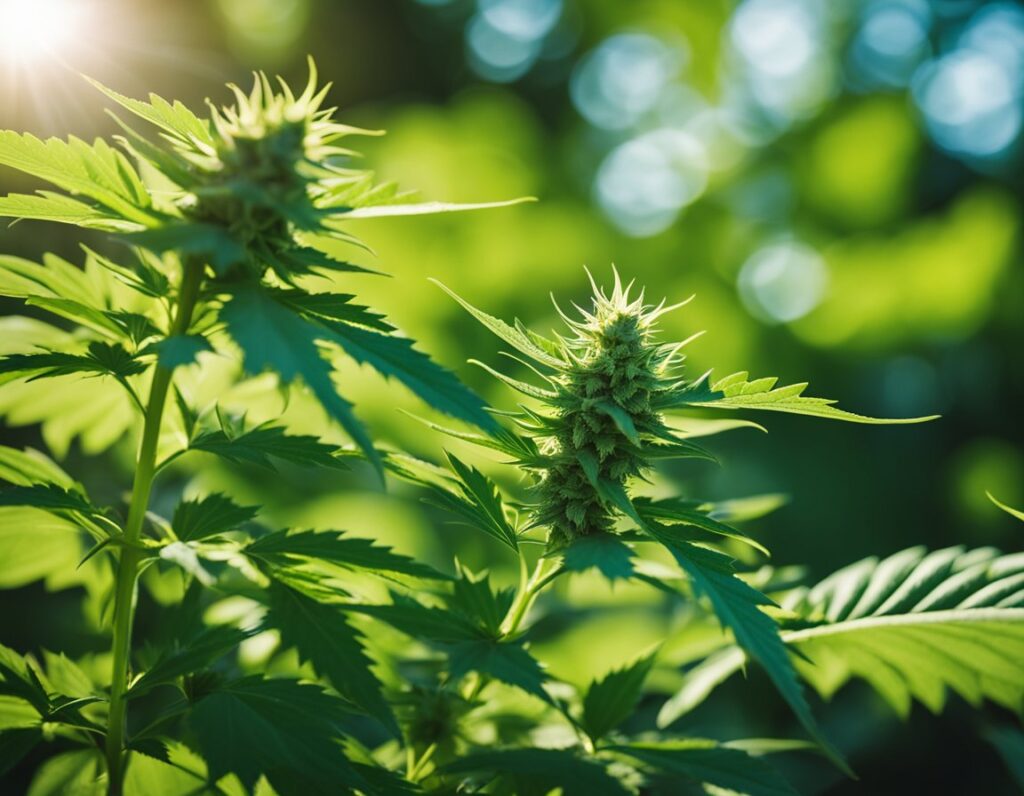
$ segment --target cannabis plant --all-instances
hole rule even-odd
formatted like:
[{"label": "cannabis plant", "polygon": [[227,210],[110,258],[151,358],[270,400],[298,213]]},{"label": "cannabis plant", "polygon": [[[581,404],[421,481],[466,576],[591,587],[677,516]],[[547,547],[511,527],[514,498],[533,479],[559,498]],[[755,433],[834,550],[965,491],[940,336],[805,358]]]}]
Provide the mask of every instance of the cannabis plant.
[{"label": "cannabis plant", "polygon": [[[819,732],[800,681],[827,696],[852,677],[865,678],[902,714],[913,698],[938,711],[947,691],[1020,709],[1024,679],[1023,560],[988,550],[912,551],[855,565],[807,590],[786,582],[782,572],[740,566],[764,547],[734,526],[763,508],[763,501],[706,502],[649,491],[666,460],[713,458],[697,439],[751,423],[707,416],[708,411],[762,409],[859,422],[879,422],[767,379],[691,377],[682,370],[684,344],[660,342],[657,321],[671,306],[650,306],[619,283],[567,320],[568,331],[549,338],[462,304],[532,367],[538,378],[528,383],[491,371],[525,398],[517,412],[494,411],[347,290],[364,268],[336,257],[341,245],[360,246],[345,225],[351,219],[458,209],[434,203],[418,204],[352,166],[344,138],[367,133],[335,122],[313,77],[300,95],[259,75],[252,90],[200,115],[154,96],[143,102],[97,87],[119,106],[157,129],[142,134],[121,119],[117,146],[1,133],[0,163],[43,179],[60,190],[0,198],[0,215],[73,224],[104,233],[123,247],[86,249],[82,268],[49,254],[40,263],[0,256],[0,294],[24,301],[31,315],[0,320],[0,411],[9,424],[37,424],[51,453],[0,447],[0,586],[77,587],[83,598],[79,626],[66,627],[68,653],[0,647],[0,772],[35,770],[29,793],[187,794],[444,793],[588,794],[679,793],[693,787],[758,794],[793,792],[763,754],[818,745],[843,769],[841,753]],[[458,562],[446,573],[350,531],[278,527],[261,507],[219,492],[183,488],[197,465],[205,472],[215,458],[225,467],[335,471],[358,466],[398,480],[487,537],[520,568],[518,585]],[[650,649],[580,692],[550,676],[530,645],[574,620],[554,597],[561,583],[592,570],[613,583],[643,583],[694,622],[717,617],[725,629],[716,648],[678,655]],[[336,383],[346,356],[404,384],[428,405],[467,425],[434,428],[498,454],[527,483],[512,493],[452,453],[443,467],[384,446],[360,422]],[[673,723],[750,659],[764,668],[812,741],[715,741],[684,736]],[[265,408],[268,390],[336,423],[354,444],[334,444],[336,428],[303,435]],[[130,486],[95,460],[67,455],[75,439],[87,455],[112,451],[130,461]],[[661,702],[657,722],[634,710],[641,699]]]}]

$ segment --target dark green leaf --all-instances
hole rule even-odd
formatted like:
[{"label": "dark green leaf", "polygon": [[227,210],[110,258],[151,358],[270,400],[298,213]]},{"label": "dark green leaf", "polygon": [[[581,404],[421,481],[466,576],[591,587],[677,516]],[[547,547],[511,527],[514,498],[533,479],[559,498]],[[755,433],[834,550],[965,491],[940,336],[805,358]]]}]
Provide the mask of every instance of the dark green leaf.
[{"label": "dark green leaf", "polygon": [[448,649],[449,669],[452,677],[458,679],[471,671],[475,671],[517,688],[550,704],[554,703],[543,687],[547,677],[540,665],[521,644],[514,642],[500,642],[490,638],[456,643]]},{"label": "dark green leaf", "polygon": [[318,399],[329,415],[340,423],[380,472],[382,465],[371,439],[353,414],[351,404],[339,395],[331,379],[331,366],[322,356],[317,342],[323,338],[323,331],[274,299],[270,293],[256,286],[242,286],[236,290],[221,310],[220,317],[225,322],[228,332],[243,351],[246,369],[252,373],[259,373],[268,368],[278,373],[284,383],[290,383],[299,375]]},{"label": "dark green leaf", "polygon": [[563,796],[628,796],[631,792],[598,762],[582,759],[571,750],[543,749],[508,749],[472,753],[445,767],[446,772],[456,774],[479,773],[497,773],[512,783],[515,793],[545,794],[553,789],[560,788]]},{"label": "dark green leaf", "polygon": [[255,518],[258,512],[258,507],[245,507],[237,505],[223,494],[215,493],[203,498],[183,501],[176,507],[172,521],[172,527],[180,541],[196,541],[236,529],[241,525]]},{"label": "dark green leaf", "polygon": [[389,706],[383,697],[380,683],[371,670],[372,662],[363,648],[362,635],[336,606],[322,604],[284,585],[274,582],[269,589],[270,609],[266,619],[268,623],[280,631],[283,646],[297,649],[301,660],[310,662],[319,675],[329,680],[336,690],[382,723],[398,737],[400,731]]},{"label": "dark green leaf", "polygon": [[583,715],[582,726],[595,743],[631,715],[640,698],[644,682],[655,660],[656,650],[638,658],[631,663],[607,674],[603,679],[592,682],[583,699]]},{"label": "dark green leaf", "polygon": [[262,425],[231,437],[223,430],[211,430],[200,432],[190,443],[189,448],[214,454],[235,463],[250,463],[275,471],[272,459],[276,458],[296,464],[342,470],[348,469],[347,462],[336,455],[341,449],[336,446],[322,442],[314,436],[288,434],[283,427]]},{"label": "dark green leaf", "polygon": [[161,684],[173,682],[178,678],[204,670],[217,660],[233,650],[242,642],[251,636],[253,632],[226,625],[218,625],[205,628],[183,642],[177,642],[163,651],[151,667],[142,674],[132,685],[129,692],[131,696],[138,696]]},{"label": "dark green leaf", "polygon": [[172,369],[176,367],[189,365],[195,362],[200,353],[212,351],[212,347],[206,338],[200,335],[192,334],[188,335],[176,335],[163,339],[151,347],[157,354],[159,362],[165,368]]},{"label": "dark green leaf", "polygon": [[620,579],[628,579],[634,575],[633,550],[616,535],[611,533],[593,533],[575,539],[566,547],[560,551],[562,558],[562,565],[568,572],[582,572],[594,567],[611,582]]},{"label": "dark green leaf", "polygon": [[766,762],[739,749],[726,747],[713,742],[700,739],[614,745],[608,748],[642,762],[655,771],[692,780],[750,796],[796,796],[797,792]]},{"label": "dark green leaf", "polygon": [[348,793],[351,788],[365,788],[365,783],[346,759],[340,747],[341,729],[347,717],[344,704],[315,685],[282,679],[268,679],[252,676],[223,685],[199,700],[191,710],[189,721],[208,765],[210,781],[215,781],[229,773],[235,773],[246,788],[251,790],[260,775],[264,774],[276,790],[291,794],[304,787],[307,793],[332,792]]},{"label": "dark green leaf", "polygon": [[279,556],[319,560],[354,569],[400,574],[429,579],[447,579],[447,577],[428,566],[403,555],[395,553],[387,546],[377,545],[371,540],[349,537],[338,531],[294,531],[284,530],[262,536],[250,543],[245,550],[247,554],[260,557]]},{"label": "dark green leaf", "polygon": [[42,740],[42,728],[32,727],[0,730],[0,777],[14,766]]}]

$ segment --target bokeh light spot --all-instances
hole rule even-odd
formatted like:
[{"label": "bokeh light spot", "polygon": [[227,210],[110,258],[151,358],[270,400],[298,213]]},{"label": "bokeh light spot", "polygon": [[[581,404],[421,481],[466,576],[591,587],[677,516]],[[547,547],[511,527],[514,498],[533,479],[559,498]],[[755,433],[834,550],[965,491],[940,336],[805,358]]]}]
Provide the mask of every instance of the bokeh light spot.
[{"label": "bokeh light spot", "polygon": [[803,317],[816,307],[823,297],[828,280],[828,274],[822,258],[814,249],[794,241],[784,241],[765,246],[753,254],[742,266],[738,279],[738,287],[741,300],[750,312],[758,318],[771,322],[791,322]]}]

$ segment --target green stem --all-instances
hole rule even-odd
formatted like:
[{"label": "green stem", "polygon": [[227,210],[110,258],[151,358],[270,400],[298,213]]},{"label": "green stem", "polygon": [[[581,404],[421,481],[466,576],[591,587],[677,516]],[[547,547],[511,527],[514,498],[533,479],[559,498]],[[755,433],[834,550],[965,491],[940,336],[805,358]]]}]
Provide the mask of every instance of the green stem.
[{"label": "green stem", "polygon": [[547,558],[541,557],[537,562],[534,570],[528,581],[521,579],[521,586],[514,605],[503,626],[503,637],[508,638],[514,635],[528,612],[536,597],[544,587],[565,571],[558,567],[545,575],[545,569],[548,562]]},{"label": "green stem", "polygon": [[[138,568],[146,553],[134,544],[140,538],[149,501],[155,469],[157,450],[167,393],[172,379],[172,370],[157,364],[151,384],[126,524],[117,571],[114,612],[112,651],[113,659],[110,702],[106,744],[108,779],[108,796],[118,796],[122,793],[124,756],[126,733],[126,699],[136,583]],[[170,336],[187,333],[201,285],[204,265],[188,260],[183,265],[183,274],[178,296],[177,311],[170,330]]]}]

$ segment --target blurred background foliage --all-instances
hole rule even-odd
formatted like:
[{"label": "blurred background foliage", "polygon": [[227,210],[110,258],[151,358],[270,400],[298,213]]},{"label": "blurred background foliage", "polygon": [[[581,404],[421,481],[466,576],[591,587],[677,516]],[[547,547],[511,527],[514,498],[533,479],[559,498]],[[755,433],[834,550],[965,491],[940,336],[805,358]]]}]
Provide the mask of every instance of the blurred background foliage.
[{"label": "blurred background foliage", "polygon": [[[690,350],[692,372],[741,370],[811,383],[813,394],[841,397],[844,407],[874,415],[943,414],[939,423],[896,428],[825,425],[806,418],[769,418],[770,436],[746,429],[715,443],[723,466],[680,466],[658,487],[706,498],[785,492],[788,505],[748,529],[772,548],[776,565],[801,564],[815,579],[850,561],[916,544],[1021,547],[1020,526],[985,500],[986,488],[1011,505],[1024,505],[1024,281],[1021,228],[1024,193],[1024,5],[970,0],[375,0],[77,0],[79,29],[70,31],[57,58],[5,65],[0,91],[1,126],[46,135],[112,133],[102,100],[67,69],[82,70],[129,96],[153,92],[197,106],[226,98],[220,84],[262,68],[301,83],[307,53],[314,55],[345,121],[389,131],[364,147],[368,164],[427,198],[470,202],[534,194],[541,203],[476,214],[352,224],[376,252],[358,260],[394,278],[346,277],[350,286],[502,409],[509,397],[466,358],[493,361],[499,345],[425,278],[436,277],[488,312],[542,329],[559,325],[549,292],[565,305],[588,294],[584,264],[607,283],[612,262],[655,300],[697,298],[663,320],[668,338],[709,330]],[[849,783],[814,761],[794,760],[787,774],[807,793],[1013,793],[998,751],[1007,715],[974,713],[955,700],[938,720],[917,709],[903,726],[866,688],[850,686],[818,713],[863,779]],[[169,509],[180,493],[223,488],[267,506],[273,523],[356,530],[448,568],[453,556],[511,580],[510,563],[496,546],[428,511],[400,484],[381,494],[367,472],[319,476],[285,470],[278,476],[185,460],[164,483],[155,508]],[[95,494],[116,503],[132,459],[128,406],[93,403],[86,383],[70,393],[52,381],[0,390],[3,444],[52,447]],[[557,677],[582,685],[668,634],[670,648],[681,647],[692,627],[652,607],[650,594],[578,576],[558,594],[580,612],[539,637],[534,648]],[[99,588],[90,567],[33,586],[2,574],[0,636],[18,649],[52,648],[68,632],[99,667],[105,664],[98,603],[80,597]],[[762,676],[754,670],[676,724],[680,733],[722,737],[795,734],[794,722]],[[440,437],[397,410],[425,411],[398,387],[349,365],[347,393],[381,439],[434,459],[441,455]],[[251,419],[284,415],[296,430],[337,436],[312,402],[282,397],[257,380],[222,395],[226,406],[252,405]],[[27,221],[0,232],[2,251],[36,259],[44,248],[79,262],[78,233]],[[45,571],[72,570],[75,558],[41,527],[39,544],[52,555]],[[2,192],[35,188],[12,173],[2,173]],[[139,617],[143,634],[160,623],[155,601]],[[67,412],[41,429],[36,423],[63,400]],[[508,484],[517,477],[490,462],[476,461]],[[266,658],[258,643],[246,652],[255,667]],[[12,326],[0,350],[19,347]],[[89,245],[112,249],[98,233]]]}]

